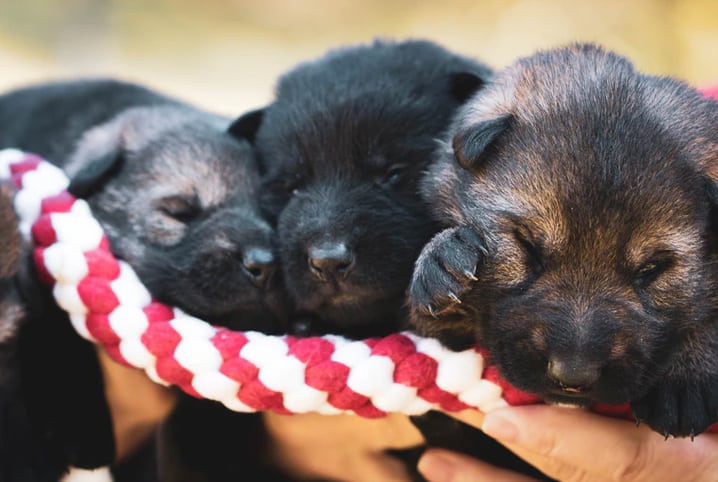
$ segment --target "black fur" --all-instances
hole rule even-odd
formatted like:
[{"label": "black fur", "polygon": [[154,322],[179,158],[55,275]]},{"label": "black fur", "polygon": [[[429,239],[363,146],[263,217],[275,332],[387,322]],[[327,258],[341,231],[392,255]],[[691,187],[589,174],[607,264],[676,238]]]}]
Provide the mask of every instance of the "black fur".
[{"label": "black fur", "polygon": [[[298,334],[337,333],[352,337],[380,336],[406,327],[405,294],[416,255],[437,229],[418,193],[418,182],[455,110],[486,82],[491,73],[486,66],[451,53],[427,41],[377,41],[371,44],[337,49],[316,60],[299,65],[279,79],[275,99],[264,111],[254,141],[264,173],[263,206],[270,217],[277,219],[281,260],[285,281],[296,308],[293,326]],[[431,445],[454,448],[479,432],[458,430],[454,421],[438,413],[415,421]],[[233,123],[238,133],[257,126],[258,114],[253,112]],[[471,451],[486,449],[489,457],[507,452],[497,448],[485,436]],[[414,466],[421,449],[393,452]],[[520,464],[514,456],[509,458],[511,467]]]},{"label": "black fur", "polygon": [[[637,418],[661,433],[683,436],[699,433],[718,420],[718,280],[715,189],[718,158],[718,105],[677,80],[637,73],[628,60],[588,44],[539,53],[521,60],[498,76],[497,82],[470,101],[454,123],[446,145],[424,183],[424,196],[434,202],[435,215],[452,228],[438,235],[420,255],[411,289],[412,320],[420,333],[436,336],[458,347],[478,342],[490,351],[505,378],[519,388],[539,394],[548,401],[581,404],[631,402]],[[511,115],[510,127],[494,136],[490,153],[464,145],[489,122]],[[452,232],[475,232],[467,248],[452,241]],[[475,279],[467,279],[462,270],[479,254]],[[460,304],[445,295],[450,290],[459,296]],[[483,157],[478,166],[471,160]]]},{"label": "black fur", "polygon": [[462,98],[458,99],[451,93],[453,74],[476,77],[475,89],[489,76],[489,69],[477,62],[450,53],[427,41],[379,42],[334,50],[317,60],[301,64],[279,79],[275,100],[266,108],[256,136],[256,148],[264,172],[263,207],[277,221],[282,267],[289,292],[300,315],[309,315],[316,322],[314,332],[336,332],[355,337],[392,333],[404,324],[404,295],[414,261],[423,245],[437,229],[417,191],[418,181],[452,115],[472,87],[465,81],[452,84]]},{"label": "black fur", "polygon": [[[137,85],[110,80],[90,80],[48,84],[17,90],[0,97],[0,146],[29,150],[61,165],[72,176],[71,191],[86,198],[106,232],[116,255],[132,265],[155,298],[211,321],[240,329],[283,331],[285,310],[282,292],[275,275],[274,232],[258,210],[255,191],[259,183],[252,147],[228,133],[229,120],[206,113]],[[57,310],[47,291],[33,281],[26,291],[40,311],[20,338],[29,394],[26,398],[33,422],[40,428],[43,445],[34,448],[35,465],[50,465],[61,472],[68,464],[86,468],[109,465],[115,457],[111,426],[94,349],[75,334],[66,316]],[[64,394],[49,403],[45,392]],[[37,354],[43,354],[62,363],[46,363]],[[222,407],[223,415],[233,416]],[[57,473],[48,480],[58,480]]]}]

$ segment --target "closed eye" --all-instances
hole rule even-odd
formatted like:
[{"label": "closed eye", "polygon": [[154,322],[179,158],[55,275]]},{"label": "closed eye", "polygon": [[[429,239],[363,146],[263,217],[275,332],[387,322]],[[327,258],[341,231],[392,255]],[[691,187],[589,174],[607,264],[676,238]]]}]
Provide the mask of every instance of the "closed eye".
[{"label": "closed eye", "polygon": [[406,172],[407,164],[394,164],[388,168],[383,177],[377,182],[381,185],[387,187],[392,187],[398,185],[404,178]]},{"label": "closed eye", "polygon": [[545,269],[541,247],[535,242],[527,231],[522,226],[514,230],[514,235],[517,241],[521,246],[526,254],[527,258],[527,263],[532,269],[535,274],[541,274]]},{"label": "closed eye", "polygon": [[202,210],[199,199],[196,194],[189,196],[180,195],[164,197],[157,202],[157,209],[164,214],[184,224],[191,222],[201,214]]},{"label": "closed eye", "polygon": [[674,264],[675,260],[673,256],[670,252],[662,251],[654,254],[637,269],[634,276],[635,282],[641,286],[647,286],[659,277],[663,273],[667,270]]}]

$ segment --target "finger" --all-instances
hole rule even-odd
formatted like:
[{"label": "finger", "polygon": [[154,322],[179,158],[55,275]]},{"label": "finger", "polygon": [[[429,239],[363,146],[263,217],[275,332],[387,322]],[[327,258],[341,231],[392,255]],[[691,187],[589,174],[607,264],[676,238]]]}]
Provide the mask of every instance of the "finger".
[{"label": "finger", "polygon": [[421,458],[418,465],[419,472],[430,482],[478,482],[482,481],[509,482],[528,482],[536,480],[507,470],[501,469],[483,461],[471,457],[440,449],[429,449]]},{"label": "finger", "polygon": [[504,442],[547,474],[573,480],[579,476],[566,477],[566,473],[581,474],[584,479],[588,473],[596,474],[596,480],[654,480],[658,477],[665,477],[675,472],[677,477],[685,477],[688,472],[700,473],[707,462],[714,459],[710,451],[716,449],[717,437],[705,434],[693,443],[685,439],[664,441],[663,437],[644,426],[638,427],[626,421],[598,415],[583,410],[546,406],[528,406],[497,410],[485,416],[482,428],[486,433]]}]

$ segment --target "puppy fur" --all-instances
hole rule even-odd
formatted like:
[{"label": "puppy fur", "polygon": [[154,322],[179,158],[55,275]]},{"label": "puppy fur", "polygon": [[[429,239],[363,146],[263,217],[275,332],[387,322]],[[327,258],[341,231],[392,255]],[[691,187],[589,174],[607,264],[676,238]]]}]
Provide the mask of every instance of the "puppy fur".
[{"label": "puppy fur", "polygon": [[428,41],[376,41],[370,44],[334,49],[318,59],[300,64],[279,79],[274,100],[264,111],[240,118],[232,128],[241,134],[253,123],[257,124],[255,143],[263,172],[263,208],[277,222],[281,263],[286,285],[298,315],[307,315],[313,324],[310,331],[339,333],[359,337],[395,332],[405,319],[403,305],[415,258],[437,228],[428,215],[428,208],[418,194],[418,182],[456,107],[491,74],[488,68],[476,61],[456,55]]},{"label": "puppy fur", "polygon": [[665,435],[688,436],[703,431],[718,418],[718,275],[716,247],[718,167],[718,104],[677,80],[638,73],[628,60],[593,45],[575,45],[523,58],[501,73],[466,105],[455,121],[434,165],[423,181],[423,195],[433,203],[435,218],[448,226],[424,248],[417,264],[410,291],[412,322],[420,334],[434,336],[457,349],[478,342],[488,349],[506,379],[521,389],[538,394],[548,401],[583,405],[631,402],[636,418]]},{"label": "puppy fur", "polygon": [[72,178],[71,190],[87,199],[95,215],[105,229],[115,254],[130,263],[157,300],[176,305],[191,314],[237,328],[278,329],[284,314],[281,290],[276,289],[273,230],[260,214],[257,200],[258,174],[251,146],[225,133],[229,120],[202,111],[137,85],[110,80],[86,80],[41,85],[12,92],[0,97],[0,144],[33,151],[62,166]]},{"label": "puppy fur", "polygon": [[[114,254],[131,264],[156,298],[203,318],[238,329],[256,329],[269,332],[284,331],[284,297],[275,275],[274,231],[261,215],[256,200],[259,177],[251,146],[225,131],[230,121],[197,109],[137,85],[111,80],[84,80],[41,85],[10,92],[0,98],[0,145],[33,151],[62,166],[72,179],[70,191],[86,199],[108,235]],[[59,402],[43,407],[42,391],[49,387],[33,385],[27,398],[36,424],[52,434],[47,443],[53,453],[61,452],[56,465],[90,468],[111,463],[114,458],[111,425],[93,348],[74,334],[63,313],[46,314],[55,307],[47,292],[43,301],[31,305],[44,307],[22,336],[27,362],[26,380],[50,380],[50,391],[62,393],[70,378],[81,381]],[[171,426],[193,423],[193,410],[186,410],[172,419]],[[37,361],[39,352],[64,362],[51,367]],[[36,280],[28,296],[39,297]],[[234,415],[220,407],[223,415]]]},{"label": "puppy fur", "polygon": [[[316,60],[303,63],[279,78],[275,99],[266,109],[247,114],[236,121],[231,130],[254,141],[263,173],[262,206],[270,217],[277,220],[281,264],[287,289],[295,304],[294,328],[299,334],[336,333],[351,337],[381,336],[406,327],[405,295],[414,262],[421,248],[439,228],[430,218],[428,204],[421,200],[417,185],[456,109],[490,78],[491,70],[477,61],[461,57],[427,41],[376,41],[370,44],[335,49]],[[526,466],[479,432],[458,427],[458,422],[444,415],[437,413],[412,419],[431,445],[464,450],[510,467]],[[414,469],[423,448],[393,452]],[[525,473],[538,475],[526,467]]]},{"label": "puppy fur", "polygon": [[[15,279],[20,267],[22,245],[12,201],[12,186],[3,182],[0,186],[0,237],[3,247],[0,251],[0,461],[0,480],[6,481],[23,480],[35,480],[39,475],[32,469],[32,462],[29,456],[31,443],[29,422],[26,409],[22,404],[20,366],[18,355],[18,340],[20,329],[26,318],[26,311]],[[17,446],[23,448],[18,451]]]}]

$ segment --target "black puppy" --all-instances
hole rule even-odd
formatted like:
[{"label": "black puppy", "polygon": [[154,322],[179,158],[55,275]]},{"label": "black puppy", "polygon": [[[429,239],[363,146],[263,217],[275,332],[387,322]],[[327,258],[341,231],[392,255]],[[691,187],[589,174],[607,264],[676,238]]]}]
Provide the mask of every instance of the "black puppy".
[{"label": "black puppy", "polygon": [[[428,204],[419,197],[418,184],[457,108],[492,75],[490,69],[479,62],[451,53],[429,41],[382,41],[334,50],[316,60],[303,63],[281,77],[276,88],[276,99],[265,109],[239,118],[230,131],[254,140],[264,179],[263,206],[270,217],[277,220],[281,262],[285,284],[294,302],[297,315],[295,326],[300,332],[337,333],[352,337],[380,336],[406,328],[405,294],[417,254],[439,227],[430,218]],[[430,445],[494,455],[500,451],[492,441],[468,430],[463,436],[456,421],[436,412],[415,420]],[[412,463],[423,449],[399,455]],[[511,456],[505,463],[514,466],[519,463]]]},{"label": "black puppy", "polygon": [[478,342],[487,348],[508,381],[549,401],[583,405],[631,401],[636,418],[661,433],[682,436],[697,434],[718,420],[718,209],[718,105],[677,80],[637,73],[629,61],[592,45],[577,45],[520,59],[466,105],[455,122],[437,162],[424,180],[424,197],[433,201],[435,215],[450,227],[432,239],[418,260],[411,289],[412,319],[418,331],[457,347]]},{"label": "black puppy", "polygon": [[314,61],[303,63],[281,77],[277,86],[275,100],[262,111],[242,117],[229,129],[243,137],[252,132],[263,175],[263,207],[271,217],[277,220],[282,270],[298,315],[307,315],[316,322],[315,331],[340,333],[351,336],[379,335],[396,331],[404,323],[404,295],[416,256],[437,228],[428,215],[427,205],[418,197],[418,180],[430,161],[438,137],[444,132],[455,109],[489,76],[489,68],[475,61],[454,54],[426,41],[376,41],[372,44],[336,49]]},{"label": "black puppy", "polygon": [[[282,293],[276,282],[273,231],[258,210],[255,190],[260,183],[251,147],[225,132],[230,122],[139,86],[106,79],[49,84],[14,91],[0,97],[0,145],[30,150],[58,163],[72,176],[71,192],[86,198],[109,238],[114,254],[131,264],[157,299],[180,307],[194,315],[235,328],[280,332],[285,312]],[[50,386],[36,384],[34,390],[62,391],[69,377],[77,381],[77,401],[72,389],[62,401],[45,408],[40,392],[28,395],[32,415],[52,429],[53,439],[65,449],[68,464],[90,468],[111,462],[115,456],[99,370],[92,347],[76,336],[62,313],[39,314],[23,336],[28,380],[50,379]],[[64,360],[50,368],[34,359],[39,352]],[[55,305],[49,299],[32,305],[52,311]]]}]

